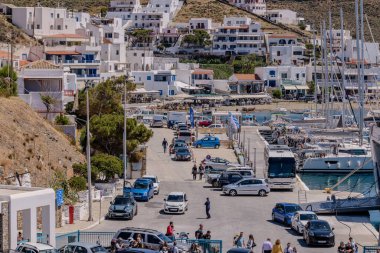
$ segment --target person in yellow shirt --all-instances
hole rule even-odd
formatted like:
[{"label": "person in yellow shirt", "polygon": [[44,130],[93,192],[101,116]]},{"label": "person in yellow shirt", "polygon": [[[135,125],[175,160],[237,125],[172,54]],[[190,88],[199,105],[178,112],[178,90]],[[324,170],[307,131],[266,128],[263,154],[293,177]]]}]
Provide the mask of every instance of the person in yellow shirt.
[{"label": "person in yellow shirt", "polygon": [[275,245],[273,245],[272,252],[273,253],[284,253],[283,249],[282,248],[281,243],[279,239],[278,238],[275,242]]}]

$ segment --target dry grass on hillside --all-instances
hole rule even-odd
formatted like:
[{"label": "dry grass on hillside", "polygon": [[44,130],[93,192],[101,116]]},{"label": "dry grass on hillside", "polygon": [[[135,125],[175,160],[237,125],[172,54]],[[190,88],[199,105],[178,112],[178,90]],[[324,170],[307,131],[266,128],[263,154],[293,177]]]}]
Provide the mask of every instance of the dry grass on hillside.
[{"label": "dry grass on hillside", "polygon": [[16,172],[23,173],[26,169],[30,172],[33,186],[49,186],[52,182],[53,176],[56,171],[60,171],[68,174],[72,174],[72,164],[78,162],[84,162],[85,158],[70,142],[63,134],[59,132],[49,123],[36,113],[26,104],[18,98],[0,98],[0,164],[2,173],[0,176],[0,183],[7,183],[6,178],[12,175]]}]

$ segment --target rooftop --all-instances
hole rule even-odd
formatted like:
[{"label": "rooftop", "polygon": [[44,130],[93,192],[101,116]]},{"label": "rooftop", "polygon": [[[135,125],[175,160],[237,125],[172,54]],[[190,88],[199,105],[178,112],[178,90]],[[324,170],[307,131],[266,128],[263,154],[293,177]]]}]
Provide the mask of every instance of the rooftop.
[{"label": "rooftop", "polygon": [[39,60],[30,63],[23,66],[22,69],[60,69],[60,66],[54,64],[48,61],[44,60]]},{"label": "rooftop", "polygon": [[81,39],[86,39],[86,37],[82,35],[76,34],[55,34],[51,35],[48,35],[44,37],[47,38],[66,38]]},{"label": "rooftop", "polygon": [[260,80],[260,78],[255,74],[234,74],[234,76],[238,79],[236,80],[243,81],[258,80]]},{"label": "rooftop", "polygon": [[192,74],[213,74],[214,72],[213,70],[209,69],[195,69]]}]

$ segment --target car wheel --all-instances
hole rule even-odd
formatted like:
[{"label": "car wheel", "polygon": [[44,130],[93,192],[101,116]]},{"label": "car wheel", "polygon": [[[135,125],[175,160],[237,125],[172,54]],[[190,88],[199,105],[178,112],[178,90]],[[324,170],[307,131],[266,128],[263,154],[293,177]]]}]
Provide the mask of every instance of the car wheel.
[{"label": "car wheel", "polygon": [[133,220],[134,216],[134,214],[132,213],[129,219],[129,220]]},{"label": "car wheel", "polygon": [[237,191],[235,190],[230,190],[229,193],[230,196],[236,196],[237,195]]},{"label": "car wheel", "polygon": [[216,181],[215,180],[212,184],[212,186],[216,188],[217,187],[219,186],[219,183]]},{"label": "car wheel", "polygon": [[195,148],[201,148],[201,145],[199,144],[195,146],[197,147]]},{"label": "car wheel", "polygon": [[261,190],[258,192],[259,196],[263,197],[266,196],[266,191],[265,190]]},{"label": "car wheel", "polygon": [[297,225],[297,233],[300,234],[301,234],[299,227]]},{"label": "car wheel", "polygon": [[216,146],[215,144],[215,148],[218,149],[219,147],[218,143]]},{"label": "car wheel", "polygon": [[136,207],[135,214],[136,216],[138,213],[138,207]]},{"label": "car wheel", "polygon": [[272,221],[275,221],[276,220],[275,217],[274,213],[272,213]]}]

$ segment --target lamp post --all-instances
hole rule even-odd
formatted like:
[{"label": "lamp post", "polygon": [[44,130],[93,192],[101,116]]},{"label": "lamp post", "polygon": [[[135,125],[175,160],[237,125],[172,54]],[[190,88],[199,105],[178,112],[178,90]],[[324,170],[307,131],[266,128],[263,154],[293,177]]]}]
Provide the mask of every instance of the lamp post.
[{"label": "lamp post", "polygon": [[88,188],[88,192],[89,212],[88,221],[93,221],[92,212],[92,195],[91,190],[92,186],[91,177],[91,163],[90,136],[90,124],[89,119],[90,121],[89,110],[89,96],[88,92],[90,87],[93,84],[92,81],[87,80],[85,83],[86,97],[86,112],[87,116],[86,125],[86,133],[87,143],[86,148],[87,168],[87,174]]}]

